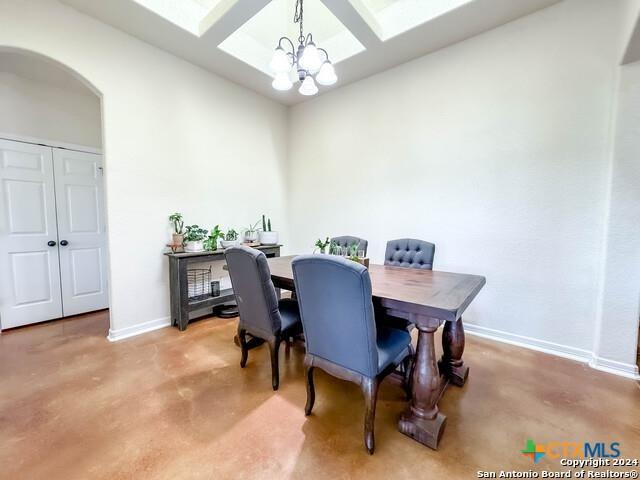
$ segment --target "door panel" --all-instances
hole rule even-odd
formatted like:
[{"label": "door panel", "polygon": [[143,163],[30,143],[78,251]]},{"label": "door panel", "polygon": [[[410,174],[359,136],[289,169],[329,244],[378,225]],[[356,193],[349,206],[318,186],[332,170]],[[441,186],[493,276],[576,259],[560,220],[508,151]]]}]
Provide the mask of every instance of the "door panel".
[{"label": "door panel", "polygon": [[108,294],[106,268],[107,257],[106,244],[106,234],[103,199],[103,188],[101,164],[102,160],[101,155],[58,149],[54,149],[53,153],[58,219],[58,235],[61,242],[59,247],[64,316],[68,316],[108,307]]},{"label": "door panel", "polygon": [[[52,148],[10,141],[0,140],[0,328],[4,329],[61,317],[62,313],[59,262],[57,244],[56,213],[52,157]],[[48,242],[55,242],[54,246],[48,246]]]}]

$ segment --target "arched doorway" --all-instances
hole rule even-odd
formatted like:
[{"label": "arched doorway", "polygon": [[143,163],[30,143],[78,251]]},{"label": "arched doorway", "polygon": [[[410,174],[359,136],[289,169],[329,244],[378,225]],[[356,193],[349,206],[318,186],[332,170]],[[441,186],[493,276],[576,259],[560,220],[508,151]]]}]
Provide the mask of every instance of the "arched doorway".
[{"label": "arched doorway", "polygon": [[108,246],[103,172],[102,95],[90,82],[70,68],[48,57],[26,50],[0,47],[0,195],[4,200],[0,209],[0,295],[0,328],[4,330],[103,310],[99,320],[108,330],[109,284]]}]

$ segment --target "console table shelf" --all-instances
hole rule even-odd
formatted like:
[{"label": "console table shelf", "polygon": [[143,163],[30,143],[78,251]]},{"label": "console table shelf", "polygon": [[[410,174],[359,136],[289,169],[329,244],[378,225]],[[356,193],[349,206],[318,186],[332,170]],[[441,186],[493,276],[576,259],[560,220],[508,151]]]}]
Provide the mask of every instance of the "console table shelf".
[{"label": "console table shelf", "polygon": [[[214,251],[194,252],[184,252],[178,253],[168,252],[164,253],[169,259],[170,291],[171,315],[173,325],[177,325],[182,332],[186,329],[189,321],[189,313],[193,311],[220,305],[235,300],[232,288],[221,290],[220,295],[216,297],[210,297],[196,300],[188,298],[188,288],[187,271],[190,264],[224,261],[224,249]],[[281,245],[262,245],[253,248],[260,250],[268,257],[279,257]]]}]

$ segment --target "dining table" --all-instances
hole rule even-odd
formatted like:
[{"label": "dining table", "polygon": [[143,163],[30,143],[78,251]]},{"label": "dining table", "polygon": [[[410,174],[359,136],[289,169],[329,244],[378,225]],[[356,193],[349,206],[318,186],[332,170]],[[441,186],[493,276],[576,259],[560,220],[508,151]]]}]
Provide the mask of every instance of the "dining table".
[{"label": "dining table", "polygon": [[[382,265],[370,264],[368,268],[372,286],[372,300],[377,311],[381,309],[391,316],[404,319],[414,325],[418,332],[417,343],[411,376],[411,397],[407,407],[400,416],[397,426],[400,432],[433,449],[437,449],[446,424],[446,416],[438,409],[438,402],[448,385],[462,387],[468,378],[469,368],[463,361],[465,338],[462,315],[486,283],[485,276]],[[283,256],[268,259],[271,277],[275,287],[295,291],[294,281],[291,263],[295,256]],[[438,360],[436,356],[434,333],[443,325],[442,340],[443,355]]]}]

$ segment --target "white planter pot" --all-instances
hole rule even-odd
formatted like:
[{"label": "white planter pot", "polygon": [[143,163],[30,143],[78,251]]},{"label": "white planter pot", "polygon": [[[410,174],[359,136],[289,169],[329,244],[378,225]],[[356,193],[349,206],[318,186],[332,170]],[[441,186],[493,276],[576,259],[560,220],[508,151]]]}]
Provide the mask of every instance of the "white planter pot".
[{"label": "white planter pot", "polygon": [[278,244],[279,236],[278,237],[278,232],[274,231],[268,232],[264,231],[260,231],[259,234],[260,243],[264,245],[274,245]]},{"label": "white planter pot", "polygon": [[258,231],[245,231],[244,236],[244,241],[252,243],[257,241],[258,239]]},{"label": "white planter pot", "polygon": [[185,244],[184,248],[185,252],[202,252],[204,249],[202,240],[198,240],[200,241],[189,241],[185,242]]},{"label": "white planter pot", "polygon": [[229,241],[225,240],[221,240],[221,247],[226,249],[227,248],[234,246],[236,246],[240,244],[240,241],[238,240],[231,240]]}]

